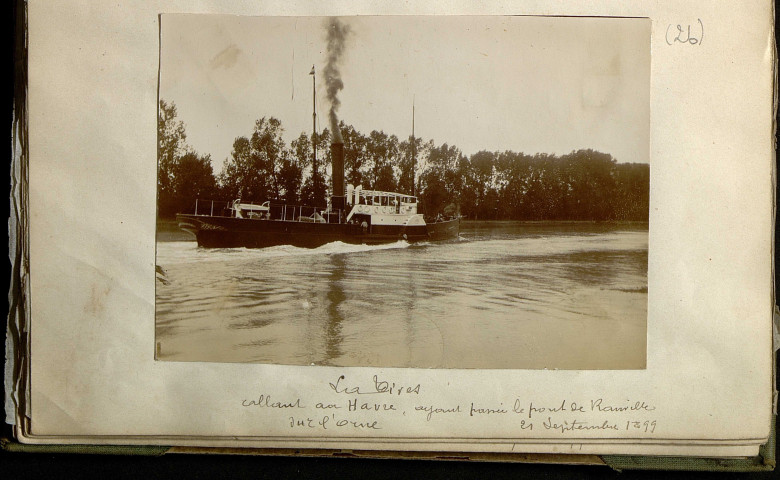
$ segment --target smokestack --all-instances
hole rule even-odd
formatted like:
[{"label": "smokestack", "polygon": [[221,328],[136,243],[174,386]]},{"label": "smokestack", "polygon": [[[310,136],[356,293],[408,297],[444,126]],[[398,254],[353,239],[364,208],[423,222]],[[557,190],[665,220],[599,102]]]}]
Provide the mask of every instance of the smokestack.
[{"label": "smokestack", "polygon": [[339,142],[333,142],[331,146],[332,174],[332,191],[331,204],[333,209],[345,210],[346,204],[344,181],[344,144]]}]

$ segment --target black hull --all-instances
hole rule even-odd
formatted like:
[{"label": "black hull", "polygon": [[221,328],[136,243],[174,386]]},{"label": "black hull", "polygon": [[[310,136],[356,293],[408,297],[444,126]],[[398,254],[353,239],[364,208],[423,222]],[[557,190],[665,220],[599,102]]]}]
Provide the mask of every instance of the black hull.
[{"label": "black hull", "polygon": [[456,219],[426,225],[404,226],[392,226],[374,225],[365,230],[358,224],[315,223],[275,220],[247,219],[199,215],[179,214],[176,219],[181,228],[194,234],[199,246],[211,248],[230,248],[234,247],[261,248],[280,245],[289,245],[306,248],[314,248],[336,241],[352,244],[376,244],[391,243],[401,240],[412,242],[449,239],[458,237],[460,220]]}]

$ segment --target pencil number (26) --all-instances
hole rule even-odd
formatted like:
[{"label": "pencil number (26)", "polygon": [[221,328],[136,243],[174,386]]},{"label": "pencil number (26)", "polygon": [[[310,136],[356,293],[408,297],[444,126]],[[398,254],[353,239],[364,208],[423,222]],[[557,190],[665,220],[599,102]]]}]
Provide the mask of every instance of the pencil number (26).
[{"label": "pencil number (26)", "polygon": [[694,46],[702,44],[704,33],[704,27],[701,19],[698,18],[696,22],[689,24],[668,24],[665,34],[665,40],[668,45],[692,45]]}]

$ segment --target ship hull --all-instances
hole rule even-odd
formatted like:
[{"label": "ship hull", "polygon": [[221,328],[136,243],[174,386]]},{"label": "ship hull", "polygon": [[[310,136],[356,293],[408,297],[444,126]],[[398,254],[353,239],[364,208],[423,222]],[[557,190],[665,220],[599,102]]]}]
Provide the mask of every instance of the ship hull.
[{"label": "ship hull", "polygon": [[279,245],[289,245],[306,248],[314,248],[336,241],[352,244],[380,244],[391,243],[401,240],[412,242],[456,238],[459,233],[460,220],[456,219],[424,225],[405,226],[401,225],[374,225],[364,229],[360,224],[316,223],[294,221],[251,219],[198,215],[178,214],[177,220],[180,227],[196,237],[199,246],[210,248],[231,248],[236,247],[261,248]]}]

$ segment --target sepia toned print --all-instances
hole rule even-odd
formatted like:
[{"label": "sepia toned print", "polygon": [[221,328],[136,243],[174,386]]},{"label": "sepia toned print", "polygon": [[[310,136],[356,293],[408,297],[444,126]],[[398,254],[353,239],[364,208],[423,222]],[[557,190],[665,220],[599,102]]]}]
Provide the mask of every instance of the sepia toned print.
[{"label": "sepia toned print", "polygon": [[246,17],[203,15],[162,15],[158,127],[158,194],[156,309],[156,359],[174,361],[247,362],[301,365],[509,369],[642,369],[646,364],[649,159],[650,24],[647,19],[514,17]]}]

